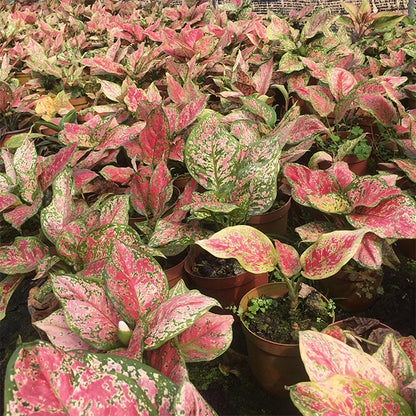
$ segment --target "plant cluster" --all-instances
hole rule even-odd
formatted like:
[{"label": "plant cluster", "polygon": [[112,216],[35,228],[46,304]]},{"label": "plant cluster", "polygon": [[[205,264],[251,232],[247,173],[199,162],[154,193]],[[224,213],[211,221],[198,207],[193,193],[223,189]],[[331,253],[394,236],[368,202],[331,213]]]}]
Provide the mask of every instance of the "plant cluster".
[{"label": "plant cluster", "polygon": [[[368,0],[363,0],[361,6],[345,5],[347,16],[332,16],[329,10],[303,11],[288,16],[255,14],[247,1],[231,0],[214,9],[208,2],[185,1],[175,7],[167,0],[142,4],[137,0],[117,1],[48,0],[27,5],[7,4],[0,6],[0,172],[0,235],[17,236],[0,247],[0,319],[4,319],[9,299],[23,279],[33,278],[40,287],[38,300],[51,293],[59,300],[60,309],[36,324],[51,341],[20,345],[9,362],[6,389],[6,414],[30,414],[37,410],[80,414],[88,408],[95,414],[123,410],[130,414],[213,413],[189,381],[185,361],[212,360],[230,346],[232,318],[208,311],[219,303],[179,283],[171,289],[158,260],[184,251],[195,242],[216,256],[236,258],[244,268],[254,273],[278,271],[288,286],[292,311],[296,306],[302,279],[323,280],[354,262],[369,270],[398,264],[393,248],[394,240],[416,238],[416,205],[414,194],[398,186],[398,173],[415,182],[416,137],[415,82],[415,24],[401,13],[389,12],[373,13]],[[305,223],[297,228],[304,252],[246,226],[250,218],[273,209],[280,186],[285,183],[296,203],[323,213],[328,221]],[[392,149],[394,157],[380,165],[385,171],[359,177],[350,170],[345,157],[353,153],[361,159],[388,154]],[[180,193],[174,186],[178,165],[190,179]],[[11,137],[5,133],[30,124],[30,132]],[[250,313],[267,308],[266,304],[256,305]],[[29,393],[40,384],[43,394]]]}]

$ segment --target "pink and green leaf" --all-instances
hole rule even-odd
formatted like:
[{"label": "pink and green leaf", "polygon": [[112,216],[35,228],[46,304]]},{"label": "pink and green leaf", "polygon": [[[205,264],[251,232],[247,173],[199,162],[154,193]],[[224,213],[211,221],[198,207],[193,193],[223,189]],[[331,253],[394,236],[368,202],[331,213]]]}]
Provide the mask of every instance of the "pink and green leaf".
[{"label": "pink and green leaf", "polygon": [[6,315],[6,311],[8,303],[12,295],[24,278],[26,276],[23,274],[13,274],[15,275],[10,275],[3,278],[0,282],[0,322]]},{"label": "pink and green leaf", "polygon": [[7,274],[14,274],[30,272],[36,269],[41,259],[49,254],[49,248],[35,237],[17,237],[14,241],[12,245],[5,245],[0,247],[0,272]]},{"label": "pink and green leaf", "polygon": [[120,316],[115,309],[106,295],[105,290],[104,282],[100,280],[88,278],[80,278],[75,275],[61,275],[52,275],[53,288],[54,293],[63,307],[66,321],[71,330],[75,332],[79,337],[89,345],[100,350],[108,350],[119,346],[119,341],[117,333],[117,329]]},{"label": "pink and green leaf", "polygon": [[343,68],[336,67],[328,69],[327,74],[327,81],[332,94],[337,102],[342,98],[346,97],[350,92],[357,84],[356,80],[352,73]]},{"label": "pink and green leaf", "polygon": [[414,413],[404,399],[398,394],[373,382],[350,376],[337,374],[321,382],[311,382],[299,383],[290,387],[290,394],[292,401],[295,405],[304,415],[313,416],[336,415],[354,415],[375,414],[385,416],[410,416]]},{"label": "pink and green leaf", "polygon": [[207,416],[215,416],[215,413],[201,395],[192,383],[185,380],[179,391],[174,403],[175,414],[179,414]]},{"label": "pink and green leaf", "polygon": [[323,279],[331,276],[335,274],[347,263],[351,260],[360,247],[362,239],[368,231],[364,229],[349,231],[335,231],[319,236],[316,242],[302,253],[300,260],[303,269],[302,274],[306,277],[313,280],[318,279]]},{"label": "pink and green leaf", "polygon": [[241,97],[243,104],[243,109],[246,109],[255,115],[262,118],[266,123],[270,127],[274,127],[277,118],[276,113],[272,107],[267,104],[262,100],[252,97]]},{"label": "pink and green leaf", "polygon": [[34,200],[34,203],[30,205],[22,204],[15,207],[15,208],[4,213],[3,214],[4,219],[8,222],[15,228],[19,230],[22,224],[36,214],[42,206],[43,193],[37,193]]},{"label": "pink and green leaf", "polygon": [[378,384],[394,392],[398,392],[398,383],[394,376],[385,365],[380,363],[379,360],[364,352],[349,346],[343,342],[336,339],[329,335],[314,331],[301,331],[299,335],[299,345],[301,357],[307,372],[311,380],[319,382],[327,380],[330,376],[337,375],[352,376]]},{"label": "pink and green leaf", "polygon": [[115,240],[111,251],[103,272],[107,294],[114,306],[119,312],[125,322],[129,324],[133,325],[139,317],[142,317],[153,311],[167,298],[168,290],[167,280],[159,264],[153,259],[147,256],[141,251]]},{"label": "pink and green leaf", "polygon": [[397,123],[397,112],[395,108],[392,103],[380,94],[363,94],[358,97],[358,102],[361,109],[369,113],[378,121],[385,126],[389,127]]},{"label": "pink and green leaf", "polygon": [[240,225],[226,228],[216,233],[206,240],[200,240],[196,243],[215,256],[221,258],[236,258],[243,268],[248,271],[254,273],[261,273],[273,271],[278,261],[278,256],[272,243],[266,235],[252,227],[244,225]]},{"label": "pink and green leaf", "polygon": [[277,256],[277,264],[280,270],[285,276],[292,277],[298,274],[301,270],[300,258],[298,253],[295,248],[287,244],[282,243],[278,240],[274,240]]}]

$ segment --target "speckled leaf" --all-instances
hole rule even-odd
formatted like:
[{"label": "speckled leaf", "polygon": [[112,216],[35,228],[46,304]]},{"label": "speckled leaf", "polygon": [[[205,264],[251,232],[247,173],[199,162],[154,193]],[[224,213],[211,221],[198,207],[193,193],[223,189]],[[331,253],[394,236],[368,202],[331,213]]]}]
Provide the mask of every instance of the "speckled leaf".
[{"label": "speckled leaf", "polygon": [[128,224],[130,204],[128,195],[114,195],[104,201],[104,203],[100,206],[101,215],[100,216],[100,225],[113,224],[119,224],[126,225]]},{"label": "speckled leaf", "polygon": [[36,170],[37,166],[37,155],[35,146],[33,142],[26,138],[22,145],[16,151],[13,159],[13,163],[16,173],[18,182],[20,186],[20,194],[23,200],[29,203],[33,203],[36,193],[40,191],[40,187],[37,178]]},{"label": "speckled leaf", "polygon": [[336,231],[321,235],[315,243],[304,251],[301,256],[300,261],[303,269],[302,274],[310,279],[322,279],[333,275],[341,269],[355,254],[359,248],[363,237],[367,231],[363,229],[349,231]]},{"label": "speckled leaf", "polygon": [[321,234],[329,233],[336,230],[337,228],[335,224],[324,222],[319,222],[315,221],[317,222],[313,222],[297,227],[295,230],[299,235],[304,242],[315,242]]},{"label": "speckled leaf", "polygon": [[323,381],[336,374],[356,377],[376,383],[395,392],[398,392],[398,384],[395,378],[385,365],[381,364],[377,359],[336,339],[329,335],[314,331],[307,330],[299,332],[299,346],[301,357],[308,375],[312,381]]},{"label": "speckled leaf", "polygon": [[274,127],[277,117],[275,112],[273,108],[264,102],[265,101],[249,96],[251,97],[241,97],[243,104],[243,108],[246,109],[255,115],[261,117],[266,123],[270,127]]},{"label": "speckled leaf", "polygon": [[68,325],[79,337],[89,345],[100,350],[108,350],[119,346],[119,341],[117,333],[117,329],[120,316],[114,308],[107,296],[106,297],[104,282],[100,280],[88,278],[80,278],[75,275],[62,275],[52,275],[53,291],[63,307]]},{"label": "speckled leaf", "polygon": [[392,161],[404,171],[409,179],[416,183],[416,160],[408,159],[402,160],[404,159],[393,159]]},{"label": "speckled leaf", "polygon": [[46,278],[49,276],[49,272],[54,265],[61,261],[60,257],[56,256],[44,256],[39,262],[37,266],[35,278],[34,276],[33,280],[37,280],[42,278]]},{"label": "speckled leaf", "polygon": [[211,408],[191,382],[185,381],[181,387],[177,396],[174,403],[175,415],[179,415],[183,416],[188,415],[211,416],[215,416],[217,414]]},{"label": "speckled leaf", "polygon": [[207,100],[207,95],[200,98],[187,103],[185,107],[181,111],[179,115],[176,120],[175,127],[175,131],[179,132],[190,125],[202,111],[205,108]]},{"label": "speckled leaf", "polygon": [[266,95],[269,89],[273,73],[273,68],[274,62],[271,58],[269,61],[261,65],[255,74],[253,80],[256,86],[257,91],[259,95]]},{"label": "speckled leaf", "polygon": [[80,239],[78,245],[77,250],[81,260],[85,265],[101,258],[107,257],[109,255],[112,245],[115,240],[122,242],[131,246],[136,245],[136,246],[141,245],[140,235],[131,227],[127,225],[113,223],[109,223],[101,226],[91,231]]},{"label": "speckled leaf", "polygon": [[[79,414],[93,414],[99,416],[114,414],[123,414],[127,416],[142,414],[156,416],[158,412],[145,394],[145,390],[140,388],[135,377],[129,377],[125,375],[123,370],[115,364],[111,367],[112,371],[108,371],[109,365],[103,369],[93,369],[82,363],[72,356],[42,341],[36,341],[32,343],[22,344],[14,352],[7,370],[7,381],[5,399],[6,415],[38,414],[47,414],[52,413],[58,415]],[[130,367],[135,368],[134,362],[130,361]],[[113,371],[119,368],[120,372]]]},{"label": "speckled leaf", "polygon": [[335,19],[332,15],[330,8],[320,8],[313,13],[307,20],[303,27],[300,37],[301,41],[304,41],[304,39],[310,39],[314,37],[317,33],[321,32],[325,32],[326,29],[331,26],[331,16],[333,21]]},{"label": "speckled leaf", "polygon": [[157,348],[169,340],[173,338],[190,327],[213,306],[219,306],[218,301],[214,299],[201,294],[197,291],[190,291],[190,292],[170,298],[159,304],[153,311],[149,321],[148,332],[144,341],[144,345],[145,349],[152,349]]},{"label": "speckled leaf", "polygon": [[82,220],[75,220],[65,225],[61,231],[58,235],[55,242],[55,246],[59,254],[65,258],[65,262],[72,266],[81,264],[81,260],[79,256],[77,251],[78,245],[82,238],[87,234],[88,230],[87,224]]},{"label": "speckled leaf", "polygon": [[35,270],[40,260],[49,253],[48,247],[41,242],[35,237],[16,237],[12,245],[8,245],[0,246],[0,273],[10,274],[25,273]]},{"label": "speckled leaf", "polygon": [[299,87],[295,89],[296,93],[303,99],[311,103],[314,109],[321,117],[325,117],[329,115],[334,109],[334,104],[330,99],[321,86],[307,86],[303,87]]},{"label": "speckled leaf", "polygon": [[279,70],[285,73],[290,74],[297,71],[301,71],[305,67],[304,65],[297,55],[293,54],[290,52],[286,52],[281,58],[279,62]]},{"label": "speckled leaf", "polygon": [[416,372],[416,341],[414,336],[408,336],[406,337],[402,337],[397,339],[397,341],[412,363],[414,369]]},{"label": "speckled leaf", "polygon": [[158,106],[150,112],[146,120],[146,125],[139,135],[139,141],[142,152],[141,157],[146,164],[155,164],[168,158],[170,145],[170,128],[168,119],[162,106]]},{"label": "speckled leaf", "polygon": [[42,320],[34,322],[34,325],[46,333],[50,342],[56,347],[65,351],[78,350],[87,350],[98,351],[97,349],[93,348],[85,342],[71,329],[69,327],[65,318],[65,314],[63,309],[59,309]]},{"label": "speckled leaf", "polygon": [[382,201],[402,194],[401,190],[385,180],[386,177],[380,176],[375,176],[366,175],[357,178],[350,183],[345,193],[350,201],[353,208],[360,206],[373,207],[377,206]]},{"label": "speckled leaf", "polygon": [[133,176],[130,188],[130,195],[133,208],[140,214],[147,217],[151,215],[151,211],[149,199],[150,195],[150,182],[148,176],[139,172]]},{"label": "speckled leaf", "polygon": [[351,212],[352,209],[348,199],[344,195],[336,193],[327,193],[319,195],[310,194],[305,196],[308,201],[308,205],[321,211],[326,213],[335,214],[345,214]]},{"label": "speckled leaf", "polygon": [[122,65],[106,57],[98,56],[93,57],[95,58],[87,59],[82,59],[81,64],[91,67],[94,70],[98,70],[107,74],[111,74],[117,76],[124,75],[125,71]]},{"label": "speckled leaf", "polygon": [[233,317],[230,315],[219,315],[208,312],[202,316],[191,326],[177,336],[182,356],[187,362],[208,361],[216,358],[228,349],[232,340],[232,329]]},{"label": "speckled leaf", "polygon": [[99,81],[101,85],[101,89],[104,95],[112,101],[118,102],[119,97],[122,95],[122,89],[120,85],[114,82],[109,81],[100,79]]},{"label": "speckled leaf", "polygon": [[416,201],[409,196],[402,194],[383,201],[374,207],[366,207],[362,206],[355,208],[353,212],[346,216],[348,222],[356,228],[365,227],[379,236],[383,238],[416,238]]},{"label": "speckled leaf", "polygon": [[241,225],[226,228],[216,233],[206,240],[200,240],[196,243],[215,256],[221,258],[236,258],[244,269],[253,273],[262,273],[272,271],[276,266],[278,259],[276,251],[272,243],[266,235],[251,226]]},{"label": "speckled leaf", "polygon": [[172,339],[157,348],[152,350],[146,350],[145,352],[149,365],[167,377],[179,386],[186,380],[188,379],[188,373],[186,368],[186,364],[183,358],[176,339]]},{"label": "speckled leaf", "polygon": [[149,197],[149,203],[152,214],[156,217],[161,216],[166,209],[166,205],[172,197],[173,190],[173,186],[170,172],[165,161],[161,160],[155,167],[152,172],[152,175],[150,180]]},{"label": "speckled leaf", "polygon": [[392,103],[380,94],[363,94],[357,97],[358,102],[361,109],[368,112],[378,121],[385,126],[388,127],[392,126],[397,123],[397,113],[395,108]]},{"label": "speckled leaf", "polygon": [[355,78],[352,73],[343,68],[336,67],[328,69],[327,74],[327,81],[332,94],[337,102],[342,98],[347,96],[350,91],[358,84]]},{"label": "speckled leaf", "polygon": [[364,267],[371,269],[380,269],[383,263],[383,245],[388,243],[384,240],[379,237],[374,233],[368,232],[364,236],[358,249],[353,258],[356,262]]},{"label": "speckled leaf", "polygon": [[184,159],[189,172],[197,181],[201,185],[206,189],[222,193],[227,187],[232,185],[236,170],[236,160],[239,146],[238,142],[232,135],[228,133],[215,116],[209,115],[201,120],[192,130],[186,142]]},{"label": "speckled leaf", "polygon": [[133,325],[139,317],[144,316],[153,311],[167,298],[168,290],[167,280],[159,264],[152,258],[147,256],[141,251],[115,240],[111,251],[103,272],[107,294],[125,322],[129,324]]},{"label": "speckled leaf", "polygon": [[108,165],[100,169],[100,173],[106,180],[121,184],[127,184],[131,179],[134,173],[133,169],[129,167],[120,167]]},{"label": "speckled leaf", "polygon": [[36,214],[42,206],[43,193],[37,193],[34,200],[34,203],[30,205],[22,204],[17,206],[12,210],[3,213],[3,218],[8,222],[15,228],[19,230],[22,224]]},{"label": "speckled leaf", "polygon": [[75,142],[74,144],[67,146],[63,148],[57,153],[49,157],[41,163],[42,169],[41,173],[39,176],[39,181],[43,192],[48,186],[49,187],[58,174],[63,170],[70,160],[74,153],[77,148],[77,144]]},{"label": "speckled leaf", "polygon": [[51,203],[41,211],[41,224],[42,230],[48,239],[53,243],[55,242],[58,235],[64,226],[70,221],[73,210],[73,206],[72,197],[74,193],[74,182],[71,176],[71,170],[67,168],[57,176],[52,185],[53,193],[53,197]]},{"label": "speckled leaf", "polygon": [[328,326],[321,331],[323,333],[331,336],[336,339],[337,339],[342,342],[346,343],[347,338],[345,333],[343,329],[336,325],[333,324]]},{"label": "speckled leaf", "polygon": [[338,182],[334,180],[334,176],[330,173],[325,171],[314,171],[302,165],[296,164],[286,164],[284,167],[284,174],[290,184],[292,191],[292,196],[295,201],[302,205],[309,206],[313,206],[309,201],[310,195],[323,195],[333,193],[340,193],[342,190]]},{"label": "speckled leaf", "polygon": [[372,355],[373,357],[386,366],[396,379],[398,383],[400,395],[407,401],[410,406],[414,407],[416,398],[416,389],[406,387],[416,379],[416,372],[411,361],[401,347],[396,338],[393,334],[387,334],[378,350]]},{"label": "speckled leaf", "polygon": [[238,206],[233,204],[220,202],[218,198],[214,192],[206,192],[203,194],[194,193],[192,196],[192,203],[184,206],[183,209],[190,209],[192,213],[196,213],[200,211],[207,211],[221,213],[229,213],[233,211],[238,210]]},{"label": "speckled leaf", "polygon": [[231,127],[231,133],[234,137],[238,138],[239,141],[242,146],[250,146],[251,144],[260,140],[260,135],[258,129],[258,123],[250,120],[246,120],[242,119],[244,120],[239,120],[232,122]]},{"label": "speckled leaf", "polygon": [[292,277],[298,274],[301,270],[300,258],[298,253],[295,248],[287,244],[282,243],[278,240],[274,240],[277,256],[277,264],[280,270],[285,276]]},{"label": "speckled leaf", "polygon": [[375,383],[350,376],[340,375],[335,375],[324,381],[300,383],[290,387],[290,396],[293,402],[303,415],[308,416],[322,416],[327,415],[350,416],[359,416],[369,414],[384,416],[411,416],[413,413],[408,404],[398,394]]},{"label": "speckled leaf", "polygon": [[0,282],[0,322],[6,315],[6,311],[8,303],[12,295],[24,278],[26,276],[23,274],[13,274],[15,275],[10,275],[3,278]]}]

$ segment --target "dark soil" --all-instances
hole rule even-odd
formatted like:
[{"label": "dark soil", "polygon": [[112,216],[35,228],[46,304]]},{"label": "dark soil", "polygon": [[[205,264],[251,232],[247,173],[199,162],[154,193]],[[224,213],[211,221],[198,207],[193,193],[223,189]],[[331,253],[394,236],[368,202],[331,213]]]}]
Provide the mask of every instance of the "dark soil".
[{"label": "dark soil", "polygon": [[202,277],[218,278],[222,278],[231,277],[244,272],[244,269],[240,265],[236,259],[224,259],[218,258],[206,251],[204,251],[197,255],[195,259],[195,263],[191,267],[191,271],[195,274]]},{"label": "dark soil", "polygon": [[[305,298],[299,298],[296,310],[290,311],[291,301],[287,295],[277,299],[264,295],[259,298],[263,300],[267,299],[272,301],[270,306],[263,311],[257,311],[253,317],[244,316],[244,320],[250,330],[259,336],[274,342],[286,344],[293,344],[298,343],[300,329],[301,330],[315,329],[319,331],[323,329],[332,322],[332,316],[328,315],[328,310],[319,293],[315,291],[311,293]],[[249,310],[255,300],[251,299],[248,304]]]}]

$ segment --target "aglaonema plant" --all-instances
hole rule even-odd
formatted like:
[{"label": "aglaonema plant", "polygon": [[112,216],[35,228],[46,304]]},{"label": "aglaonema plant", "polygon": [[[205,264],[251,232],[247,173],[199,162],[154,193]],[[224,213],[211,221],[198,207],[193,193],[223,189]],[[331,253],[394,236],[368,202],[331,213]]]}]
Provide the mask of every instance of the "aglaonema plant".
[{"label": "aglaonema plant", "polygon": [[[395,185],[396,175],[377,175],[357,176],[350,170],[345,162],[336,162],[327,171],[315,170],[296,164],[287,164],[284,168],[284,174],[291,187],[294,200],[304,206],[317,209],[329,217],[328,221],[317,221],[298,227],[297,231],[303,240],[309,242],[319,241],[322,235],[338,230],[356,236],[360,241],[360,246],[353,259],[364,267],[372,269],[380,269],[383,263],[391,266],[398,263],[389,239],[410,238],[416,238],[416,205],[414,200]],[[363,235],[362,230],[367,230]]]},{"label": "aglaonema plant", "polygon": [[217,301],[207,297],[194,290],[188,290],[182,281],[169,291],[166,277],[158,263],[141,249],[114,240],[107,257],[95,259],[82,270],[75,274],[60,273],[52,275],[52,288],[63,307],[43,320],[36,323],[37,327],[45,331],[53,345],[66,351],[77,349],[106,352],[138,360],[147,363],[180,386],[188,383],[188,388],[191,392],[195,389],[189,383],[184,361],[197,361],[213,359],[224,352],[229,346],[232,338],[231,326],[232,316],[216,315],[208,311],[212,306],[219,305]]},{"label": "aglaonema plant", "polygon": [[111,413],[123,413],[131,416],[140,414],[157,415],[191,414],[197,411],[204,415],[215,415],[214,411],[209,407],[190,382],[186,380],[179,386],[171,380],[150,366],[135,359],[111,354],[100,354],[84,351],[66,352],[40,340],[31,343],[21,344],[15,351],[9,361],[5,381],[5,415],[29,415],[39,411],[57,414],[82,414],[107,415]]},{"label": "aglaonema plant", "polygon": [[[339,414],[350,414],[407,415],[413,415],[415,411],[416,399],[415,389],[416,379],[416,364],[415,360],[416,344],[413,336],[396,339],[393,334],[388,334],[376,352],[371,355],[350,346],[328,334],[311,331],[300,331],[299,336],[299,345],[302,360],[311,381],[299,383],[288,387],[292,401],[303,415],[323,415],[335,412]],[[327,333],[332,334],[335,328]]]},{"label": "aglaonema plant", "polygon": [[195,243],[215,256],[221,258],[235,258],[244,269],[252,273],[263,273],[277,270],[284,280],[288,290],[288,295],[291,301],[291,310],[294,311],[297,307],[300,289],[304,277],[313,280],[321,280],[334,275],[349,261],[353,258],[360,246],[360,242],[367,232],[364,228],[358,233],[346,231],[336,231],[323,235],[300,255],[294,247],[276,240],[272,241],[260,231],[247,225],[239,225],[225,228],[214,234],[208,239],[200,240]]}]

